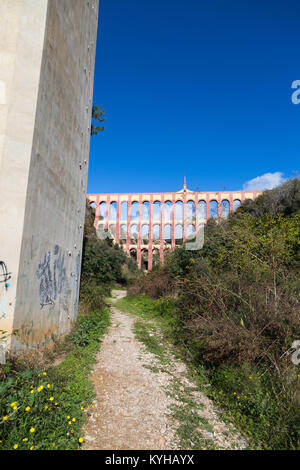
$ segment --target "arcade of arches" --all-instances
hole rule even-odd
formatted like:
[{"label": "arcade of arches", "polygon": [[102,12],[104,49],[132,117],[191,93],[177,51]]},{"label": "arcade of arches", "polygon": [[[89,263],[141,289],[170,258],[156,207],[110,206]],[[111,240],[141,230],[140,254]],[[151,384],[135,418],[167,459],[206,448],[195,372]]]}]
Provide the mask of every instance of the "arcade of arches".
[{"label": "arcade of arches", "polygon": [[242,202],[248,199],[254,200],[262,191],[231,191],[209,192],[194,192],[187,189],[186,180],[184,180],[184,187],[181,191],[170,193],[138,193],[88,194],[87,198],[91,206],[95,207],[95,228],[99,227],[110,232],[117,243],[124,247],[128,254],[136,258],[139,268],[150,269],[159,259],[163,262],[166,251],[175,249],[175,246],[180,245],[195,233],[201,225],[205,224],[208,218],[227,217],[230,211],[236,210]]}]

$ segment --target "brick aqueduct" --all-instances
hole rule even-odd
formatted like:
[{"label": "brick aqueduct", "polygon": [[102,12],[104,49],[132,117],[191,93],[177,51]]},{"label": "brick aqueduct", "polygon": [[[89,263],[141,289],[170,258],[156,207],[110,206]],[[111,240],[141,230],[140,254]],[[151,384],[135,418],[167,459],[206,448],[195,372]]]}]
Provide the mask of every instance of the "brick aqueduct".
[{"label": "brick aqueduct", "polygon": [[139,268],[152,269],[153,264],[159,260],[163,262],[165,253],[180,245],[211,217],[227,217],[229,211],[234,211],[243,202],[248,199],[254,200],[262,191],[243,191],[195,192],[187,189],[185,177],[183,189],[177,192],[157,193],[123,193],[101,194],[88,194],[87,198],[91,206],[95,208],[95,227],[109,232],[116,242],[123,246],[127,253],[136,258]]}]

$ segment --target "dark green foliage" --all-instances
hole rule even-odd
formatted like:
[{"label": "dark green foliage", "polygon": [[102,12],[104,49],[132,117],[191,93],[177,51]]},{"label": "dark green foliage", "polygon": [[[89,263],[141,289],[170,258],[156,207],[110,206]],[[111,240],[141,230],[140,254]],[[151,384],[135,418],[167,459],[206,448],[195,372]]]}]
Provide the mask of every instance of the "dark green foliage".
[{"label": "dark green foliage", "polygon": [[279,187],[272,190],[267,190],[254,201],[246,201],[238,210],[238,212],[245,213],[249,213],[257,217],[261,216],[266,213],[274,215],[283,214],[287,216],[297,212],[300,210],[300,182],[298,178],[288,181]]},{"label": "dark green foliage", "polygon": [[99,131],[103,131],[105,128],[105,126],[97,126],[93,124],[93,122],[98,123],[102,123],[106,121],[106,118],[104,117],[105,111],[105,109],[98,106],[99,105],[94,105],[92,109],[92,120],[91,131],[91,135],[97,135]]},{"label": "dark green foliage", "polygon": [[132,273],[137,272],[137,264],[129,257],[125,253],[123,249],[109,239],[101,240],[97,238],[96,231],[94,225],[94,210],[87,205],[86,211],[83,246],[83,253],[81,277],[81,296],[91,294],[90,297],[93,297],[93,292],[96,287],[99,295],[103,297],[109,295],[109,291],[111,286],[116,283],[125,284]]},{"label": "dark green foliage", "polygon": [[[267,448],[295,448],[299,446],[299,368],[291,362],[291,344],[300,337],[300,183],[296,178],[271,191],[266,191],[254,201],[246,202],[226,220],[209,220],[205,229],[205,245],[200,251],[187,251],[185,247],[175,250],[166,260],[164,266],[145,277],[140,277],[136,286],[131,287],[132,295],[143,292],[155,299],[165,295],[172,295],[179,326],[176,330],[176,340],[185,346],[196,364],[204,364],[213,382],[218,399],[237,419],[242,428],[247,428],[251,434]],[[263,377],[253,394],[249,388],[251,384],[241,372],[247,367],[251,376]],[[234,392],[249,396],[247,402],[239,403],[233,402]],[[224,369],[233,382],[241,380],[235,391],[224,378]],[[161,289],[161,285],[169,287],[169,291]]]}]

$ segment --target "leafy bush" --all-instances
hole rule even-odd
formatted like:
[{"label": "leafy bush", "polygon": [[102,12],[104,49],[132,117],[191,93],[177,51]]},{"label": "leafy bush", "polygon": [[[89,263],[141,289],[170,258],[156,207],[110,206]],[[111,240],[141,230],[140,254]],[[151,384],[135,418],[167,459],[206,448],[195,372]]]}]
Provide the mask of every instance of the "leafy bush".
[{"label": "leafy bush", "polygon": [[79,448],[81,441],[85,439],[81,434],[81,428],[85,418],[85,413],[94,395],[91,382],[88,378],[99,347],[99,339],[104,333],[109,321],[109,314],[108,309],[102,309],[102,311],[94,312],[79,318],[78,326],[67,341],[68,356],[59,365],[51,367],[47,370],[43,369],[34,370],[25,368],[23,364],[17,360],[1,368],[0,399],[0,449],[39,450],[61,449],[62,450]]},{"label": "leafy bush", "polygon": [[84,290],[88,290],[87,285],[89,283],[93,286],[101,286],[105,291],[105,286],[109,289],[114,283],[126,284],[127,280],[131,278],[131,273],[137,273],[137,264],[131,258],[127,256],[123,249],[109,239],[101,240],[97,238],[96,231],[94,225],[94,215],[93,210],[87,204],[86,209],[86,213],[83,246],[83,253],[81,277],[81,281]]},{"label": "leafy bush", "polygon": [[[153,298],[172,295],[180,328],[176,328],[177,340],[186,346],[193,356],[195,364],[205,364],[215,385],[219,390],[219,395],[227,395],[227,406],[231,407],[234,391],[228,391],[223,371],[230,370],[232,380],[238,379],[238,375],[245,367],[263,377],[257,397],[268,396],[269,408],[264,405],[265,401],[252,395],[251,403],[235,405],[239,407],[240,421],[246,420],[249,430],[252,419],[265,446],[277,448],[294,448],[299,446],[299,428],[296,424],[299,420],[299,368],[292,363],[290,356],[292,342],[300,338],[300,185],[297,178],[271,191],[267,191],[254,201],[245,203],[225,220],[208,220],[205,230],[205,243],[202,250],[190,252],[183,247],[176,249],[156,271],[138,279],[137,285],[131,288],[130,293],[144,293]],[[274,429],[269,440],[266,432],[262,431],[268,427]],[[249,381],[241,374],[242,388]],[[246,386],[244,395],[248,396],[250,392]],[[275,423],[276,415],[280,426]]]}]

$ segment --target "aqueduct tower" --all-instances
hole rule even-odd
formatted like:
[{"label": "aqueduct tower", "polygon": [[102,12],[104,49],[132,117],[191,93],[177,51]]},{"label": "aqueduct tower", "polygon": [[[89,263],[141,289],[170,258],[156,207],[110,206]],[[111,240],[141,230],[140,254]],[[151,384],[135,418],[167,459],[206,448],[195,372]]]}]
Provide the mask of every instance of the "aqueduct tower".
[{"label": "aqueduct tower", "polygon": [[109,231],[114,237],[116,242],[123,246],[127,253],[136,256],[139,268],[143,266],[150,270],[157,259],[164,260],[165,253],[184,242],[194,232],[211,217],[226,217],[230,211],[234,211],[243,202],[247,199],[255,199],[262,191],[228,191],[212,192],[190,191],[187,186],[185,177],[183,187],[179,192],[163,193],[141,193],[87,194],[88,201],[95,207],[95,227]]}]

